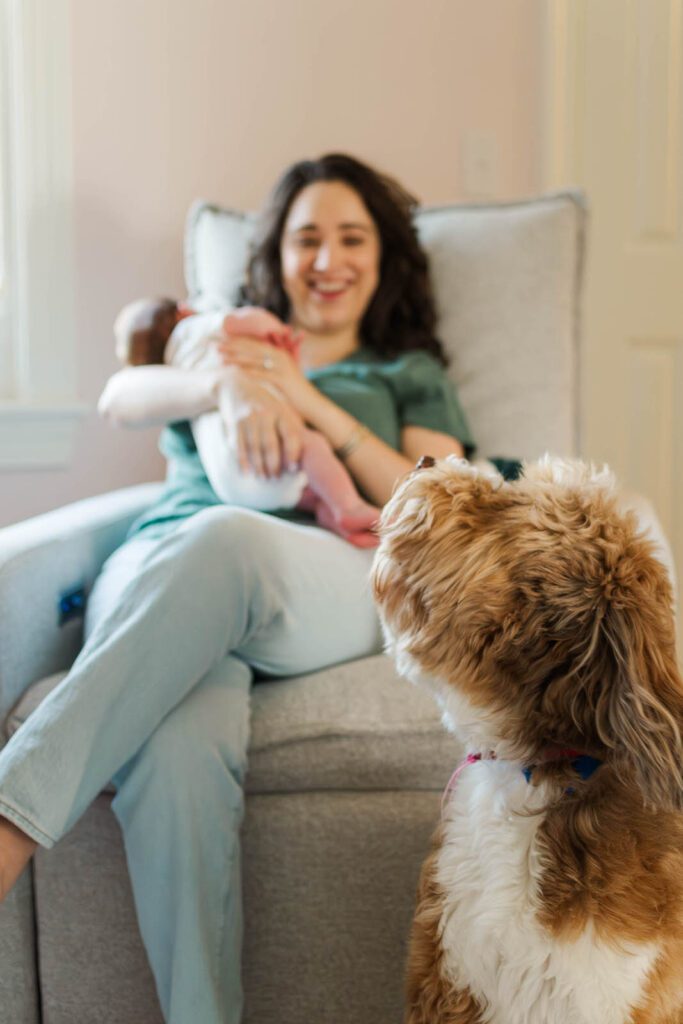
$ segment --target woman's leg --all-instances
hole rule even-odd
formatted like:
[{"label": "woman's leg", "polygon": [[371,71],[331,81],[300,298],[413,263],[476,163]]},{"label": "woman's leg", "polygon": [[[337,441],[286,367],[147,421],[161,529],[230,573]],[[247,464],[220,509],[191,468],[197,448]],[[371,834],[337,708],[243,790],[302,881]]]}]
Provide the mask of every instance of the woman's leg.
[{"label": "woman's leg", "polygon": [[114,564],[125,558],[127,571],[133,573],[113,610],[96,624],[68,676],[47,698],[0,752],[0,813],[42,845],[50,848],[74,823],[117,770],[133,756],[165,717],[228,652],[235,652],[252,664],[275,674],[309,671],[379,649],[380,634],[367,583],[370,555],[321,530],[291,524],[250,511],[217,507],[198,514],[162,542],[149,542],[142,537],[124,546]]},{"label": "woman's leg", "polygon": [[[238,870],[235,860],[202,877],[197,860],[218,846],[207,824],[200,849],[186,855],[184,844],[195,841],[190,795],[202,804],[202,821],[217,827],[226,819],[227,794],[239,775],[237,747],[230,742],[230,757],[219,757],[228,770],[217,785],[213,754],[222,723],[213,715],[195,721],[197,753],[191,760],[186,792],[179,792],[167,767],[172,758],[167,741],[155,741],[154,731],[175,719],[181,735],[187,697],[212,668],[220,673],[227,650],[277,675],[311,670],[379,650],[380,633],[367,582],[370,556],[324,531],[298,526],[244,510],[215,508],[199,514],[162,543],[134,540],[113,557],[91,601],[98,619],[72,671],[0,753],[0,812],[48,847],[73,824],[104,784],[116,773],[122,799],[118,804],[144,936],[165,1007],[186,1006],[205,985],[206,964],[228,957],[224,967],[234,975],[239,938],[238,903],[226,907],[226,886],[216,889],[219,880]],[[144,894],[156,870],[155,852],[173,841],[181,847],[171,852],[173,884],[146,903]],[[225,932],[222,944],[200,913],[186,924],[190,907],[225,906]],[[144,810],[151,786],[168,813],[160,817]],[[228,659],[231,680],[240,661]],[[203,682],[188,706],[202,700]],[[189,893],[183,912],[177,908],[184,892]],[[176,761],[176,773],[184,771],[184,757]]]},{"label": "woman's leg", "polygon": [[243,783],[248,735],[248,707],[251,672],[245,663],[228,656],[206,675],[196,688],[167,716],[138,753],[113,779],[118,789],[112,806],[121,826],[141,934],[154,975],[164,1018],[170,1024],[240,1024],[242,1005],[240,970],[242,933],[239,831],[243,813]]}]

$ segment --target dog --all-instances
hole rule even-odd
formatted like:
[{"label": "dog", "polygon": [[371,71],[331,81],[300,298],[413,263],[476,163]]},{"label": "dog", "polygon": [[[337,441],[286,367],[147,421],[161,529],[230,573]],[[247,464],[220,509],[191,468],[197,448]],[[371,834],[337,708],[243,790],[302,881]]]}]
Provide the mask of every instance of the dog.
[{"label": "dog", "polygon": [[430,853],[422,868],[408,960],[406,1024],[683,1024],[683,685],[676,663],[672,588],[668,575],[632,514],[622,512],[612,474],[571,460],[545,459],[526,466],[520,479],[510,483],[452,456],[437,462],[427,456],[399,485],[379,520],[380,543],[373,566],[372,583],[386,641],[400,673],[432,690],[442,710],[444,725],[458,736],[468,754],[449,787]]}]

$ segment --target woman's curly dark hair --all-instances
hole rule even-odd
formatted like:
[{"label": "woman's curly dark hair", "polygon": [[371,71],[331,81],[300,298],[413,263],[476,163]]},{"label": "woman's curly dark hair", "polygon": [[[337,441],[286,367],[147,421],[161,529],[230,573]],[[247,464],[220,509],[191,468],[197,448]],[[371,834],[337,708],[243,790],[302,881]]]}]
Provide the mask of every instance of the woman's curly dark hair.
[{"label": "woman's curly dark hair", "polygon": [[412,219],[418,201],[396,181],[348,155],[331,153],[317,159],[297,162],[285,171],[275,185],[262,211],[253,240],[246,281],[241,290],[239,303],[256,305],[269,310],[285,322],[289,317],[290,303],[282,285],[280,247],[285,222],[294,199],[308,185],[318,182],[339,181],[349,186],[360,196],[379,232],[381,251],[378,286],[362,318],[360,333],[363,344],[384,358],[417,349],[431,353],[445,366],[448,362],[441,343],[434,334],[436,314],[426,255],[420,246]]}]

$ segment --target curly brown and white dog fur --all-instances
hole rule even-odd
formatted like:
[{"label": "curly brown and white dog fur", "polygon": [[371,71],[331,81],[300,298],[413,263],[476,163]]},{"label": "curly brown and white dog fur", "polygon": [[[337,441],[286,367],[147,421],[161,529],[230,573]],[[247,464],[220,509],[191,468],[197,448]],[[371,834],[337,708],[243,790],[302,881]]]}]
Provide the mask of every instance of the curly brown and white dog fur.
[{"label": "curly brown and white dog fur", "polygon": [[[422,873],[411,940],[406,1021],[410,1024],[683,1024],[683,685],[676,665],[672,594],[668,576],[631,514],[620,513],[611,476],[575,462],[549,459],[528,466],[515,484],[479,473],[462,460],[449,458],[408,475],[383,512],[373,583],[388,645],[401,672],[435,692],[447,724],[481,760],[465,767],[449,800]],[[567,747],[586,753],[601,763],[588,779],[577,775]]]}]

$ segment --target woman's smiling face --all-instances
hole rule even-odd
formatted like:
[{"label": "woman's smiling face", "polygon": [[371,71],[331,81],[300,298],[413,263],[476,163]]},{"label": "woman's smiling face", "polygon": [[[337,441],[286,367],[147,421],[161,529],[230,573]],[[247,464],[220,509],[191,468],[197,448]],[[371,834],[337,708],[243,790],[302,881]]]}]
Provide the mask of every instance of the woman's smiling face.
[{"label": "woman's smiling face", "polygon": [[331,181],[308,184],[294,199],[285,222],[281,242],[282,284],[291,304],[291,321],[293,325],[313,333],[326,334],[349,330],[358,331],[362,318],[379,283],[380,241],[376,225],[358,193],[342,181]]}]

